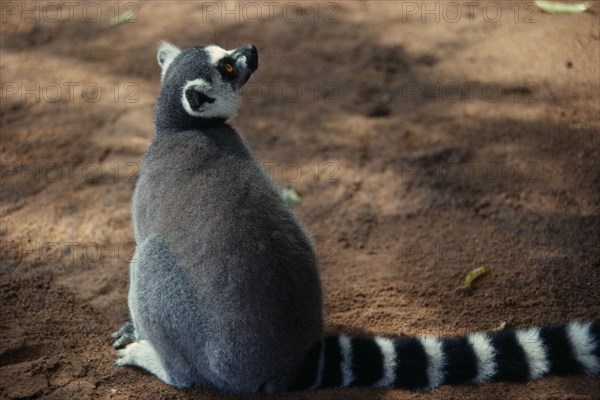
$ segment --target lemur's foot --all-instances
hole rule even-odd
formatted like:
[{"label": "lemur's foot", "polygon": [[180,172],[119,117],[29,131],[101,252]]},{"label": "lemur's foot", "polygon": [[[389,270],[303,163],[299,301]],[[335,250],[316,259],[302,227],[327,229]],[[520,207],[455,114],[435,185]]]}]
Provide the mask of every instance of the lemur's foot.
[{"label": "lemur's foot", "polygon": [[151,344],[146,340],[141,340],[138,342],[130,343],[123,349],[119,350],[119,358],[114,364],[118,366],[136,366],[144,369],[155,375],[163,381],[173,386],[180,387],[187,387],[191,386],[191,383],[185,380],[176,381],[172,379],[165,369],[157,353]]},{"label": "lemur's foot", "polygon": [[132,322],[127,322],[116,332],[112,333],[111,338],[114,340],[113,345],[116,349],[120,349],[131,343],[135,342],[136,338],[135,337],[135,331],[134,326]]}]

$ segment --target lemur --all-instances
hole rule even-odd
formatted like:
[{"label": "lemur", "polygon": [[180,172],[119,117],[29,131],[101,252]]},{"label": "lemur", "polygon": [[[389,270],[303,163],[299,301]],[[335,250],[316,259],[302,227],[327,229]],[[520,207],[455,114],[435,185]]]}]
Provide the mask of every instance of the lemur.
[{"label": "lemur", "polygon": [[524,381],[555,373],[600,374],[600,322],[576,322],[560,325],[449,337],[372,337],[324,336],[321,285],[315,252],[309,236],[241,136],[226,121],[237,112],[241,88],[258,67],[257,48],[251,44],[229,51],[215,45],[182,49],[164,42],[157,52],[162,78],[154,118],[155,134],[147,150],[133,197],[132,209],[136,251],[131,262],[128,301],[131,321],[113,334],[115,348],[121,349],[116,366],[139,366],[175,387],[209,386],[236,393],[271,392],[354,386],[430,390],[443,384],[480,383],[495,380]]}]

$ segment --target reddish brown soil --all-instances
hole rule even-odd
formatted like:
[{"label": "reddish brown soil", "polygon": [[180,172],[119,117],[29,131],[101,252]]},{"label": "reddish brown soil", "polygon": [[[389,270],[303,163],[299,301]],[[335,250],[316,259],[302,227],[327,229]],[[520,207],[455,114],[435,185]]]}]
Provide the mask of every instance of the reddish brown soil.
[{"label": "reddish brown soil", "polygon": [[[157,42],[163,38],[184,46],[216,41],[226,48],[254,42],[260,51],[260,68],[246,89],[239,116],[233,121],[281,186],[293,186],[304,198],[295,208],[318,244],[325,297],[327,331],[382,334],[456,334],[496,328],[502,322],[518,327],[600,317],[600,6],[580,15],[550,15],[536,12],[531,2],[479,2],[470,14],[465,7],[459,19],[443,2],[422,22],[423,3],[346,2],[317,4],[294,3],[285,10],[257,3],[263,16],[255,23],[256,10],[245,8],[227,15],[220,4],[208,9],[197,2],[148,2],[139,4],[138,22],[109,27],[116,3],[102,3],[102,17],[93,21],[95,10],[80,3],[56,21],[56,7],[43,3],[3,2],[1,41],[2,106],[1,121],[2,189],[0,199],[2,259],[0,266],[0,398],[229,399],[234,397],[204,388],[177,390],[138,370],[112,366],[117,355],[105,338],[127,319],[128,259],[133,248],[129,201],[140,161],[152,135],[152,112],[160,74],[154,58]],[[345,389],[281,395],[272,398],[344,399],[585,399],[600,398],[598,377],[552,377],[525,384],[493,383],[480,386],[447,386],[426,394],[397,390]],[[460,290],[468,270],[485,265],[492,270],[469,291]],[[39,22],[24,7],[42,12]],[[94,102],[94,87],[100,88],[102,97]],[[503,14],[494,22],[497,6]]]}]

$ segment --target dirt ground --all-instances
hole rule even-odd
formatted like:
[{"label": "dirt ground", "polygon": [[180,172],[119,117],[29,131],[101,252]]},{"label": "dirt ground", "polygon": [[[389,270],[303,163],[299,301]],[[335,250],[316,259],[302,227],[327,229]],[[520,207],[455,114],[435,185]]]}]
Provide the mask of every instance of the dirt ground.
[{"label": "dirt ground", "polygon": [[[327,332],[385,334],[457,334],[496,328],[502,323],[520,327],[600,317],[600,3],[580,15],[544,15],[529,2],[504,1],[471,3],[346,1],[337,3],[291,2],[218,3],[214,2],[2,2],[0,69],[2,83],[0,231],[0,397],[12,399],[137,399],[231,399],[237,397],[202,388],[178,390],[139,370],[113,366],[117,355],[105,338],[127,319],[128,261],[133,250],[129,201],[143,154],[152,136],[152,113],[160,76],[155,54],[159,39],[186,46],[215,42],[228,49],[252,42],[260,51],[259,69],[247,85],[239,114],[233,121],[281,187],[292,186],[303,198],[294,208],[315,240],[321,262]],[[600,399],[599,377],[562,376],[524,384],[493,383],[480,386],[446,386],[430,393],[355,388],[277,395],[275,399]],[[491,270],[468,291],[461,289],[467,272],[485,265]],[[136,20],[111,27],[111,17],[132,9]]]}]

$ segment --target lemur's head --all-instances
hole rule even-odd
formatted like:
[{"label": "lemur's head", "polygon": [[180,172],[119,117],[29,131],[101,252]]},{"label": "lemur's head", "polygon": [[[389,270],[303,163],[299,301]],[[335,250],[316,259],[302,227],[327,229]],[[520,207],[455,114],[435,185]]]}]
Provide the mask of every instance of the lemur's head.
[{"label": "lemur's head", "polygon": [[[258,65],[258,54],[255,46],[247,45],[236,49],[226,50],[218,46],[214,45],[184,49],[180,49],[170,43],[163,42],[158,49],[157,57],[161,70],[161,92],[159,96],[159,102],[168,102],[161,105],[169,108],[166,112],[181,119],[197,118],[210,119],[226,119],[235,115],[238,106],[241,87],[245,84]],[[177,111],[184,111],[184,114]]]}]

